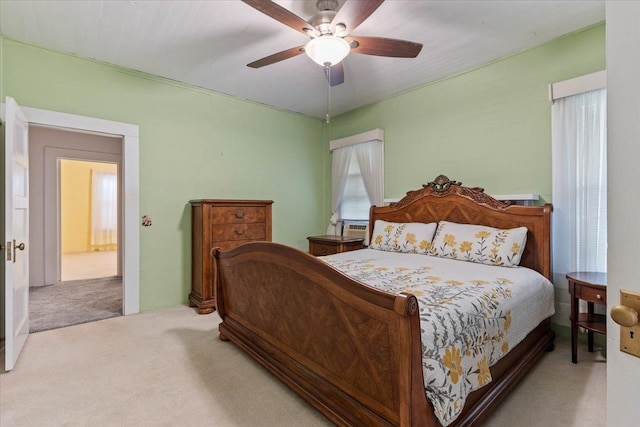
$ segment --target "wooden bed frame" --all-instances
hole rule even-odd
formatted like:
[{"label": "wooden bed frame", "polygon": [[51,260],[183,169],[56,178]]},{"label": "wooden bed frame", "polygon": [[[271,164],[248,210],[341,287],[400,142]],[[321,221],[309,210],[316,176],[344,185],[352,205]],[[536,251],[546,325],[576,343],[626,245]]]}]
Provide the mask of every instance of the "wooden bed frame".
[{"label": "wooden bed frame", "polygon": [[[350,278],[307,253],[276,243],[259,242],[247,244],[226,252],[216,248],[211,251],[217,265],[216,292],[217,311],[222,319],[219,329],[221,339],[231,341],[253,357],[336,424],[352,426],[441,426],[424,391],[421,354],[421,337],[416,297],[408,294],[395,295],[379,291]],[[441,175],[422,189],[410,192],[400,201],[390,206],[370,208],[370,234],[376,219],[397,222],[436,222],[440,220],[484,225],[500,228],[528,227],[527,242],[521,265],[531,268],[550,279],[551,269],[550,235],[552,206],[513,206],[493,199],[478,188],[468,188]],[[546,319],[504,358],[491,368],[493,381],[470,395],[463,412],[452,425],[475,425],[480,424],[543,353],[553,348],[554,335],[550,328],[550,320]]]}]

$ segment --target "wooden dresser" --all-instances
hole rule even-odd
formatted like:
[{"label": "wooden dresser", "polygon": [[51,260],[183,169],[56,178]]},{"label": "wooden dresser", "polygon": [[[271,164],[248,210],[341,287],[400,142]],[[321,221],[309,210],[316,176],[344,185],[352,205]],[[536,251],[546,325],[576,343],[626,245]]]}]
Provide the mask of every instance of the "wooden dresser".
[{"label": "wooden dresser", "polygon": [[207,314],[212,312],[215,308],[214,282],[215,272],[213,260],[210,254],[212,248],[219,247],[225,251],[245,243],[255,241],[271,241],[272,235],[271,209],[273,201],[261,200],[207,200],[191,200],[192,212],[192,284],[189,299],[190,306],[197,307],[200,314]]}]

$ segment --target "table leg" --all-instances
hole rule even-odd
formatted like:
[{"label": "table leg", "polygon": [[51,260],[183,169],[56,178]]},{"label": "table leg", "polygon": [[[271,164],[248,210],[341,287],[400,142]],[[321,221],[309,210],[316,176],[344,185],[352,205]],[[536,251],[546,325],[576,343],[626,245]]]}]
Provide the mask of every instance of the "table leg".
[{"label": "table leg", "polygon": [[578,328],[576,323],[578,320],[578,300],[574,297],[575,293],[574,285],[575,284],[571,283],[571,337],[572,359],[572,363],[577,363],[577,350],[578,332]]},{"label": "table leg", "polygon": [[[594,349],[594,332],[590,330],[588,332],[588,351],[593,353]],[[590,302],[588,302],[587,307],[587,311],[589,315],[593,315],[594,311],[594,303]]]}]

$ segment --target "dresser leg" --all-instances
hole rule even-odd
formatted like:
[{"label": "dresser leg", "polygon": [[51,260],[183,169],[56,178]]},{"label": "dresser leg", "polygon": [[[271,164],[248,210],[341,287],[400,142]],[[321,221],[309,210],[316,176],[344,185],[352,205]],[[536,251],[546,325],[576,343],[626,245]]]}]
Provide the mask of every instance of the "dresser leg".
[{"label": "dresser leg", "polygon": [[197,296],[192,293],[189,297],[188,303],[190,307],[198,307],[198,314],[202,315],[212,313],[215,309],[215,300],[209,300],[203,301]]}]

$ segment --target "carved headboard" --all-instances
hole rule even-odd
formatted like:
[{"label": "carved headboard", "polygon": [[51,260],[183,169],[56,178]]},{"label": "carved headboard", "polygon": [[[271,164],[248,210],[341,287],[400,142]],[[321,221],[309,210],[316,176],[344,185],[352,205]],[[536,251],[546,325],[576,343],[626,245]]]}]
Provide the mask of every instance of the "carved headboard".
[{"label": "carved headboard", "polygon": [[461,182],[453,181],[443,175],[439,175],[435,180],[424,185],[422,189],[408,192],[404,198],[389,206],[372,206],[370,212],[369,228],[370,238],[373,231],[375,220],[379,219],[391,222],[416,222],[429,223],[443,220],[458,223],[484,225],[496,228],[507,229],[523,226],[528,229],[527,240],[520,265],[536,270],[551,280],[551,219],[552,205],[536,206],[518,206],[499,201],[484,193],[484,189],[477,187],[464,187]]}]

